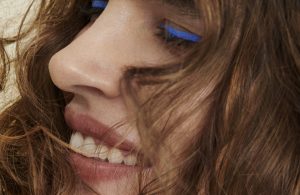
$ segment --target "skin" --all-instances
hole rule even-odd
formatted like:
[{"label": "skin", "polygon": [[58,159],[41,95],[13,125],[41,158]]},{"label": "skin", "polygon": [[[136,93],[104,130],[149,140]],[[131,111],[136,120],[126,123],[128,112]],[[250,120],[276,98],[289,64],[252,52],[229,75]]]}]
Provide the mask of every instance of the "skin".
[{"label": "skin", "polygon": [[[121,92],[120,84],[124,71],[130,66],[140,67],[147,66],[158,66],[165,63],[175,62],[180,61],[180,57],[173,55],[155,34],[158,25],[161,20],[165,18],[196,33],[195,26],[200,24],[186,16],[179,17],[180,11],[171,6],[163,4],[158,1],[126,0],[110,0],[106,8],[99,17],[93,19],[77,36],[69,45],[61,50],[52,57],[49,64],[49,69],[51,78],[55,85],[63,91],[72,93],[74,96],[67,107],[79,113],[86,114],[108,126],[112,126],[125,120],[125,124],[115,129],[118,134],[122,135],[125,139],[130,141],[139,147],[139,138],[135,126],[128,122],[130,114],[128,107],[125,102],[124,96]],[[134,173],[122,179],[110,181],[95,181],[87,183],[99,193],[106,195],[113,194],[131,194],[136,193],[137,187],[137,179]],[[79,188],[77,192],[87,194],[84,190]]]}]

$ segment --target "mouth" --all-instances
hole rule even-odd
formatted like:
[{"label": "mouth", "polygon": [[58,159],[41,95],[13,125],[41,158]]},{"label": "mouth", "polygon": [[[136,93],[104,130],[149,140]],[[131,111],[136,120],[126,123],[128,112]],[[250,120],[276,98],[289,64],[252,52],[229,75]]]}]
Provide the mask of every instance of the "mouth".
[{"label": "mouth", "polygon": [[123,164],[129,166],[137,166],[137,158],[138,154],[135,152],[126,151],[118,149],[119,148],[109,146],[102,143],[101,142],[100,140],[96,140],[96,139],[90,136],[84,136],[82,133],[78,132],[74,132],[71,137],[70,141],[70,145],[73,150],[77,153],[88,158],[93,158],[100,161],[115,164]]},{"label": "mouth", "polygon": [[146,170],[150,167],[143,164],[143,155],[139,153],[137,147],[131,142],[123,138],[123,137],[116,133],[114,129],[109,128],[100,122],[84,114],[77,113],[69,107],[67,106],[65,110],[65,118],[66,122],[73,132],[69,143],[72,151],[69,157],[69,160],[75,171],[81,179],[87,182],[94,182],[116,180],[136,174],[140,171]]}]

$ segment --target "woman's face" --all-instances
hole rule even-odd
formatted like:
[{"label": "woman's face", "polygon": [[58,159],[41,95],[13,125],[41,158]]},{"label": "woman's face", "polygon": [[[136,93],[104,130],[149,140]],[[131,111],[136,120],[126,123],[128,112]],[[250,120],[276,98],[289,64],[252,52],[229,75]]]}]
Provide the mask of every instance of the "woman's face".
[{"label": "woman's face", "polygon": [[[129,67],[157,66],[170,63],[180,63],[185,50],[200,39],[200,22],[195,15],[195,11],[191,2],[180,0],[178,6],[175,1],[151,0],[111,0],[109,1],[91,1],[91,7],[103,12],[98,16],[92,16],[91,21],[77,36],[69,45],[61,50],[52,57],[49,66],[50,73],[52,80],[61,90],[72,93],[73,97],[65,109],[65,118],[73,133],[70,144],[77,151],[69,157],[79,178],[101,194],[132,194],[137,192],[138,183],[137,172],[141,169],[147,171],[152,168],[141,167],[137,164],[138,158],[136,152],[139,148],[140,144],[138,133],[123,93],[121,93],[121,81],[124,71]],[[82,194],[86,194],[81,188]]]}]

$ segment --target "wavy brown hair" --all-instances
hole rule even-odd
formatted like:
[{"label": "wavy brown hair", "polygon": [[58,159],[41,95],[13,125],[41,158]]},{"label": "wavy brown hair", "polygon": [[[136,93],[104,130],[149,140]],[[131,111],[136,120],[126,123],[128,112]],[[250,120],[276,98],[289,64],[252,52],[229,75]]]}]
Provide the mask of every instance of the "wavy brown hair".
[{"label": "wavy brown hair", "polygon": [[[199,9],[203,23],[203,40],[188,55],[185,61],[179,66],[164,66],[157,68],[129,69],[124,76],[123,88],[128,94],[128,101],[134,103],[138,120],[139,133],[143,144],[143,152],[151,159],[158,176],[140,188],[140,194],[211,194],[215,195],[228,194],[264,194],[269,195],[300,194],[300,12],[300,3],[296,0],[274,0],[270,1],[252,0],[199,0],[194,2]],[[63,111],[66,103],[62,93],[51,81],[48,70],[48,62],[52,55],[70,43],[76,35],[88,22],[77,6],[85,2],[65,0],[42,0],[34,20],[29,27],[20,26],[18,36],[1,38],[0,50],[1,58],[1,86],[3,90],[10,65],[15,65],[20,98],[12,105],[6,108],[0,116],[0,188],[3,194],[74,194],[77,181],[66,157],[68,150],[66,146],[71,133],[63,118]],[[9,59],[4,46],[17,42],[16,58]],[[29,42],[22,41],[34,31],[34,38]],[[173,162],[166,167],[165,162]],[[151,88],[152,93],[145,95]]]}]

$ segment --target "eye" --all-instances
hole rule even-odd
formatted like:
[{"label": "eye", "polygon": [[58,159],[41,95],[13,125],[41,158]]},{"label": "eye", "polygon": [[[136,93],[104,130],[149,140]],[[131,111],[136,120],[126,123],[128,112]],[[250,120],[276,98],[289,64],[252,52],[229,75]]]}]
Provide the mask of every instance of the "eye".
[{"label": "eye", "polygon": [[[167,46],[168,48],[173,49],[177,52],[183,50],[181,49],[186,49],[190,47],[196,43],[200,42],[202,38],[201,36],[191,32],[183,27],[180,26],[174,23],[167,20],[165,20],[159,24],[157,33],[154,34],[159,37],[162,42],[163,40],[163,44]],[[107,6],[108,2],[108,0],[91,0],[86,5],[81,7],[81,12],[85,14],[91,22],[95,21],[97,18]]]},{"label": "eye", "polygon": [[167,20],[166,20],[159,25],[158,33],[156,34],[163,42],[168,48],[176,49],[186,49],[190,47],[196,43],[200,42],[202,38],[201,36],[191,32],[183,27],[180,26]]},{"label": "eye", "polygon": [[200,41],[201,40],[201,36],[195,34],[183,29],[179,27],[176,28],[175,26],[171,24],[164,23],[159,26],[165,31],[166,40],[172,40],[181,39],[185,41],[193,42],[195,43]]}]

